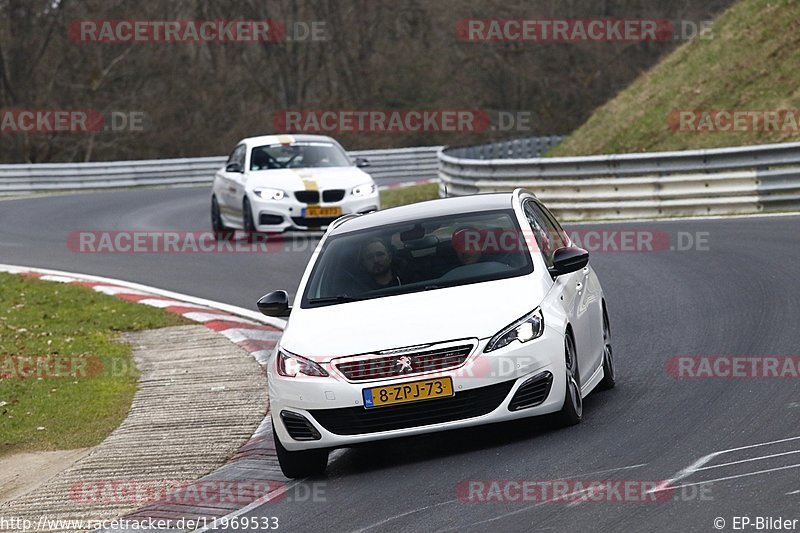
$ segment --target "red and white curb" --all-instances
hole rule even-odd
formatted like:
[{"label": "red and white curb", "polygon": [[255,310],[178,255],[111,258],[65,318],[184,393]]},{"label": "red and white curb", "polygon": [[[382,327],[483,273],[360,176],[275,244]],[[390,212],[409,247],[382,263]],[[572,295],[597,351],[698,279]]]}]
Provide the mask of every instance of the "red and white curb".
[{"label": "red and white curb", "polygon": [[[0,271],[48,281],[82,285],[101,293],[112,295],[124,300],[160,308],[177,313],[192,321],[198,322],[223,335],[249,353],[264,367],[269,354],[276,346],[286,321],[265,317],[259,313],[242,308],[126,281],[78,273],[14,265],[0,264]],[[250,458],[260,460],[269,471],[278,469],[271,429],[271,419],[269,412],[254,434],[227,463],[214,473],[218,473],[236,461]],[[281,475],[269,475],[277,483],[276,488],[243,508],[229,513],[225,516],[238,516],[276,498],[299,481],[295,479],[287,484]],[[133,519],[150,516],[154,513],[164,513],[157,503],[142,508],[126,517]]]},{"label": "red and white curb", "polygon": [[263,367],[281,335],[286,321],[266,317],[257,312],[234,306],[134,283],[91,275],[30,267],[0,264],[0,271],[56,282],[76,284],[89,287],[98,292],[114,296],[120,299],[163,309],[179,314],[192,321],[201,323],[224,336],[250,353]]}]

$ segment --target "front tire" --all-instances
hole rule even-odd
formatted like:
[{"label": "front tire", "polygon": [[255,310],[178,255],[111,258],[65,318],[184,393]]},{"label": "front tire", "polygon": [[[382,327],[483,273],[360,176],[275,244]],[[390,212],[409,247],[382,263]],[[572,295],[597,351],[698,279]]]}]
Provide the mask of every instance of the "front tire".
[{"label": "front tire", "polygon": [[273,436],[278,459],[281,469],[284,475],[289,478],[302,478],[322,475],[327,467],[328,457],[329,453],[327,449],[315,449],[299,451],[289,451],[285,449],[278,438],[273,425]]},{"label": "front tire", "polygon": [[243,202],[243,230],[249,234],[255,233],[256,229],[252,211],[249,200],[246,197]]},{"label": "front tire", "polygon": [[565,352],[566,386],[564,404],[558,415],[559,420],[563,426],[571,426],[580,423],[582,419],[582,412],[583,408],[578,368],[577,353],[571,333],[568,331],[565,337]]}]

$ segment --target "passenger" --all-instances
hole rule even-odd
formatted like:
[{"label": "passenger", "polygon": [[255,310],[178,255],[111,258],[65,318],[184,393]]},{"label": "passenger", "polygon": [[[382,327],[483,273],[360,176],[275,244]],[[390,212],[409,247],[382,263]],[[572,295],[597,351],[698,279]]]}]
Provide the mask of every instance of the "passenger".
[{"label": "passenger", "polygon": [[461,228],[453,233],[452,240],[452,245],[455,252],[461,265],[471,265],[479,262],[482,257],[481,234],[480,230],[473,228]]}]

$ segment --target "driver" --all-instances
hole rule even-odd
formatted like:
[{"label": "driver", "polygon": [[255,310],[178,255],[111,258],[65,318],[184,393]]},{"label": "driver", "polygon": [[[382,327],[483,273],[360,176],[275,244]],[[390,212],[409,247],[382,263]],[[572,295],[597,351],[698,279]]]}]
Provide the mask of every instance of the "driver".
[{"label": "driver", "polygon": [[382,239],[378,238],[373,238],[364,243],[361,248],[359,255],[359,261],[361,266],[369,276],[368,285],[370,290],[399,286],[402,284],[399,276],[395,273],[393,265],[393,257],[390,245]]},{"label": "driver", "polygon": [[270,168],[270,156],[264,151],[260,149],[253,151],[252,156],[251,166],[251,170],[265,170]]}]

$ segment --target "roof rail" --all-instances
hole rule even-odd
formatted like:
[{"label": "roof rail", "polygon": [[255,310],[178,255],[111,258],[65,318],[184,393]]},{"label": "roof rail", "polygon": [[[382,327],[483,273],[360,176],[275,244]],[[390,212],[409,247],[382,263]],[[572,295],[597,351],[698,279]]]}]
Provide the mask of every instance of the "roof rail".
[{"label": "roof rail", "polygon": [[331,231],[340,225],[348,220],[361,216],[361,213],[349,213],[351,214],[346,214],[334,220],[328,227],[327,231]]}]

